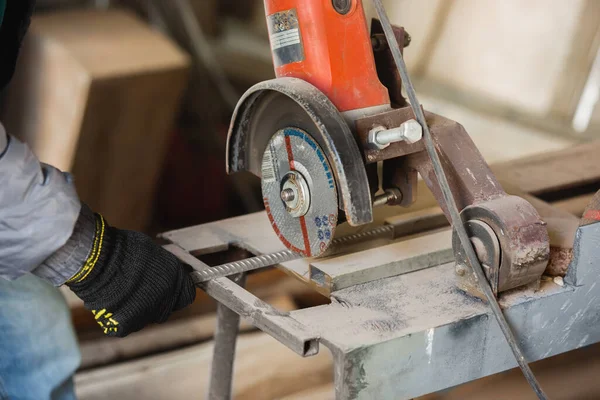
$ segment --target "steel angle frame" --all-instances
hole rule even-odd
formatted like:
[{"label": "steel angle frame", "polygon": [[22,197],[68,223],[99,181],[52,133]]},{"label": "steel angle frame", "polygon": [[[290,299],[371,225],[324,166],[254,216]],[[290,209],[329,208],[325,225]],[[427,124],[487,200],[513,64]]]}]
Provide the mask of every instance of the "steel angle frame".
[{"label": "steel angle frame", "polygon": [[[319,351],[320,342],[333,353],[336,399],[408,399],[445,389],[516,367],[516,363],[494,319],[483,302],[468,296],[456,289],[457,280],[453,262],[336,291],[331,294],[332,304],[284,313],[279,311],[259,299],[229,279],[219,278],[200,285],[209,295],[237,314],[247,318],[256,326],[301,356],[311,356]],[[528,360],[535,361],[595,343],[600,341],[600,222],[578,228],[573,250],[574,256],[563,286],[557,285],[551,280],[543,281],[539,288],[532,287],[510,291],[502,295],[500,301],[509,322],[520,341]],[[196,270],[210,268],[174,243],[165,247]],[[220,376],[222,387],[231,387],[231,376]]]}]

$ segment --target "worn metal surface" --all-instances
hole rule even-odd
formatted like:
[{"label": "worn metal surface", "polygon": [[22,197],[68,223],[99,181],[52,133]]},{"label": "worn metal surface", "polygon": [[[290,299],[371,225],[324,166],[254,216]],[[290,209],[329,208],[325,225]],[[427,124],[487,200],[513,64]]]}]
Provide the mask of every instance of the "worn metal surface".
[{"label": "worn metal surface", "polygon": [[338,191],[340,207],[345,213],[349,223],[356,226],[371,222],[373,217],[370,188],[364,164],[356,161],[363,159],[353,135],[343,117],[327,97],[315,87],[303,80],[292,78],[280,78],[257,84],[246,92],[238,104],[233,116],[228,136],[227,153],[227,171],[230,173],[247,170],[261,177],[262,157],[269,141],[274,134],[281,129],[292,126],[303,130],[310,134],[324,151],[333,171]]},{"label": "worn metal surface", "polygon": [[[371,33],[374,44],[374,54],[375,62],[379,79],[383,85],[387,87],[390,97],[391,103],[397,107],[402,107],[406,105],[406,101],[403,96],[402,91],[402,81],[399,73],[394,63],[393,57],[379,20],[374,19],[371,24]],[[398,43],[402,45],[402,50],[410,44],[411,38],[403,28],[394,26],[394,33]]]},{"label": "worn metal surface", "polygon": [[[448,264],[339,291],[333,294],[334,303],[327,306],[293,312],[293,317],[320,333],[322,343],[332,350],[335,358],[336,390],[338,399],[408,399],[447,388],[516,367],[516,363],[494,319],[483,302],[465,295],[455,288],[454,265]],[[528,360],[534,361],[585,346],[600,341],[600,287],[598,271],[600,267],[597,246],[600,241],[600,223],[580,228],[573,263],[564,288],[548,280],[538,290],[527,288],[506,293],[499,298],[506,317],[518,336]]]},{"label": "worn metal surface", "polygon": [[405,158],[401,157],[393,159],[387,160],[383,163],[382,187],[386,188],[397,188],[402,194],[402,200],[399,205],[405,207],[409,207],[417,200],[418,188],[418,172],[409,166]]},{"label": "worn metal surface", "polygon": [[[499,277],[498,283],[491,286],[501,292],[539,279],[548,264],[549,246],[549,239],[546,228],[536,210],[526,200],[507,195],[463,127],[455,122],[427,112],[427,121],[441,161],[454,200],[459,210],[465,213],[464,220],[479,219],[490,225],[500,240],[502,253],[500,270],[491,274]],[[411,179],[406,171],[416,170],[423,178],[447,216],[450,212],[439,184],[438,178],[428,152],[418,151],[405,155],[400,163],[401,170],[386,173],[392,176],[384,181],[392,183],[398,182],[402,185],[403,179]],[[463,245],[455,248],[459,257],[463,254]],[[412,193],[416,184],[403,185]],[[464,280],[476,279],[469,274]],[[474,281],[466,283],[473,286]]]},{"label": "worn metal surface", "polygon": [[433,207],[407,213],[386,218],[385,223],[394,227],[395,237],[400,237],[423,232],[436,230],[437,229],[446,227],[449,225],[445,216],[438,207]]},{"label": "worn metal surface", "polygon": [[[499,240],[492,228],[482,220],[469,220],[465,223],[465,227],[484,269],[487,278],[495,295],[498,294],[499,273],[501,256],[501,250]],[[480,291],[474,274],[470,273],[468,265],[468,261],[464,255],[457,234],[452,234],[452,246],[455,250],[457,267],[456,272],[459,277],[459,288],[467,293],[477,295],[483,299],[483,295]]]},{"label": "worn metal surface", "polygon": [[[440,159],[459,211],[470,205],[495,199],[506,195],[503,189],[463,126],[454,121],[426,111],[426,116],[435,146],[440,155]],[[419,172],[447,215],[448,211],[431,161],[427,152],[411,153],[406,157],[409,166]]]},{"label": "worn metal surface", "polygon": [[[502,256],[497,255],[503,262],[497,271],[488,271],[495,277],[491,287],[494,292],[506,290],[538,280],[548,264],[550,247],[547,231],[535,209],[525,200],[507,196],[502,187],[462,126],[455,122],[431,113],[426,113],[426,118],[453,196],[460,211],[469,209],[465,220],[474,219],[482,220],[491,226],[501,240]],[[402,142],[393,144],[384,149],[374,150],[368,147],[369,131],[373,125],[384,123],[392,126],[412,117],[412,111],[407,108],[376,115],[357,121],[357,134],[368,162],[385,160],[383,183],[384,187],[397,187],[403,194],[403,205],[409,206],[416,198],[417,172],[422,176],[448,217],[449,212],[430,158],[424,150],[423,141],[410,145]],[[463,279],[463,288],[471,287],[470,293],[481,294],[473,274],[466,274]],[[457,258],[464,258],[462,246],[456,241]],[[556,248],[564,260],[568,260],[567,250]]]},{"label": "worn metal surface", "polygon": [[[232,395],[233,381],[233,371],[237,338],[239,330],[240,316],[236,313],[220,303],[217,306],[217,322],[214,335],[214,340],[213,357],[211,367],[211,373],[208,398],[211,400],[222,400],[231,399]],[[241,274],[231,279],[234,283],[244,287],[246,279],[246,274]]]},{"label": "worn metal surface", "polygon": [[[366,230],[335,239],[333,244],[322,259],[310,259],[298,258],[283,246],[271,228],[265,213],[252,214],[163,234],[162,237],[175,243],[185,250],[197,255],[209,254],[213,249],[224,250],[232,246],[241,248],[259,256],[255,258],[234,262],[206,270],[194,272],[192,276],[199,283],[211,278],[257,269],[279,262],[282,268],[296,277],[314,286],[318,291],[327,296],[334,290],[423,268],[451,260],[451,235],[447,232],[433,236],[435,246],[430,246],[426,238],[407,239],[410,243],[401,241],[394,244],[394,238],[400,238],[444,226],[445,216],[437,214],[429,215],[427,211],[409,213],[403,218],[390,218],[388,226],[370,227]],[[332,267],[331,272],[324,267],[323,276],[313,270],[311,264],[315,262],[326,264],[330,261],[350,253],[365,257],[365,263],[338,269]],[[419,253],[425,249],[431,250],[431,254]],[[397,260],[410,261],[411,267]],[[442,236],[448,240],[442,242]],[[418,245],[419,249],[410,247]]]},{"label": "worn metal surface", "polygon": [[[238,246],[257,254],[262,255],[213,267],[193,273],[194,279],[199,282],[281,264],[295,275],[309,279],[308,267],[310,263],[278,243],[275,236],[268,228],[268,220],[263,213],[258,213],[167,233],[162,235],[166,239],[177,242],[190,251],[199,255],[225,250],[231,246]],[[334,243],[325,255],[330,256],[341,253],[350,245],[355,246],[366,241],[383,240],[382,244],[387,244],[393,237],[398,238],[449,226],[443,212],[436,207],[385,218],[385,225],[374,228],[369,226],[367,230],[334,239]],[[572,249],[579,220],[569,213],[562,212],[548,204],[527,196],[529,202],[533,204],[549,228],[551,257],[545,274],[552,276],[564,276],[572,257]],[[323,287],[324,292],[329,293],[332,287]],[[244,226],[253,227],[247,231]]]},{"label": "worn metal surface", "polygon": [[[283,316],[227,279],[215,279],[206,286],[208,293],[242,315],[250,316],[256,325],[297,351],[309,340],[319,341],[329,348],[334,355],[337,399],[407,399],[451,387],[517,366],[499,329],[484,303],[457,290],[458,279],[454,270],[454,262],[410,273],[335,291],[330,305],[295,311]],[[600,257],[596,256],[600,240],[600,223],[581,227],[578,232],[573,261],[563,287],[544,280],[538,290],[530,287],[517,289],[501,294],[500,301],[508,320],[520,339],[527,358],[532,361],[548,357],[600,341]],[[192,246],[203,235],[193,237],[199,229],[186,229],[185,233],[171,237]],[[207,267],[176,246],[169,248],[196,268]],[[233,222],[221,221],[218,226]],[[212,233],[220,230],[213,226]]]},{"label": "worn metal surface", "polygon": [[454,255],[451,243],[451,230],[426,235],[350,254],[321,260],[317,259],[310,262],[310,279],[319,288],[326,289],[331,292],[384,278],[408,273],[454,261]]},{"label": "worn metal surface", "polygon": [[[481,221],[487,224],[494,232],[500,244],[500,264],[497,272],[491,274],[498,281],[491,284],[496,287],[498,292],[504,291],[539,280],[548,265],[550,248],[548,231],[538,212],[530,203],[517,196],[504,196],[468,207],[461,214],[465,221]],[[454,242],[457,259],[464,259],[463,248],[456,239]],[[469,281],[470,275],[466,275],[464,279]]]},{"label": "worn metal surface", "polygon": [[413,143],[403,142],[399,142],[393,143],[383,149],[373,149],[369,144],[369,134],[372,129],[377,126],[382,126],[388,129],[399,127],[404,123],[414,118],[414,114],[409,106],[398,109],[389,111],[359,119],[355,122],[356,130],[357,140],[364,154],[367,163],[373,163],[425,150],[422,142]]}]

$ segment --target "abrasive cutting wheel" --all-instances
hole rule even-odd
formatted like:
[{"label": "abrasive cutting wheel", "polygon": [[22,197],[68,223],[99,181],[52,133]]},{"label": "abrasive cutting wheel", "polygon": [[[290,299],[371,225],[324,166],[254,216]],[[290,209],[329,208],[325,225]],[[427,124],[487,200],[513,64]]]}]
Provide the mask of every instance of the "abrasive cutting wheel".
[{"label": "abrasive cutting wheel", "polygon": [[257,84],[244,94],[235,111],[228,137],[227,172],[248,171],[262,179],[262,193],[268,216],[274,231],[288,249],[304,257],[317,257],[323,255],[333,242],[337,224],[344,220],[351,226],[362,226],[373,221],[371,189],[361,151],[347,122],[330,100],[317,88],[305,81],[294,78],[279,78]]},{"label": "abrasive cutting wheel", "polygon": [[286,246],[293,251],[307,257],[319,256],[326,251],[333,239],[338,219],[338,197],[332,169],[322,149],[308,133],[298,128],[289,127],[280,130],[273,135],[263,155],[262,170],[262,190],[266,211],[275,232]]}]

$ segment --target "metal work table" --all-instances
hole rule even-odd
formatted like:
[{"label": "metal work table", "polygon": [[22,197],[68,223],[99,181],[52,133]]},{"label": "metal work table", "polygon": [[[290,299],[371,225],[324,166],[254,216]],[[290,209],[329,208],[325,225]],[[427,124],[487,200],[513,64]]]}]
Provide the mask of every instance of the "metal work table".
[{"label": "metal work table", "polygon": [[[483,302],[457,290],[454,264],[447,259],[444,249],[451,247],[450,236],[440,231],[430,250],[439,256],[417,260],[417,268],[409,260],[385,265],[383,276],[367,272],[365,282],[338,289],[332,286],[321,286],[318,290],[330,296],[331,304],[282,314],[227,278],[215,279],[201,286],[208,294],[302,356],[315,355],[321,343],[331,351],[334,361],[336,397],[340,399],[408,399],[448,388],[518,366],[496,322]],[[600,223],[579,227],[573,250],[574,256],[563,287],[544,279],[539,288],[518,289],[502,295],[500,301],[507,318],[519,339],[529,361],[539,360],[600,341],[600,262],[597,249],[600,245]],[[277,251],[283,247],[271,229],[265,214],[260,213],[167,233],[162,236],[172,242],[167,248],[196,269],[208,267],[193,256],[223,250],[232,245],[260,254]],[[310,261],[298,260],[281,266],[294,275],[317,286],[310,273]],[[402,243],[388,241],[379,244],[388,248],[387,252],[401,251]],[[410,272],[401,270],[406,263],[411,264]],[[233,351],[220,357],[233,358]],[[365,275],[355,270],[356,277]]]}]

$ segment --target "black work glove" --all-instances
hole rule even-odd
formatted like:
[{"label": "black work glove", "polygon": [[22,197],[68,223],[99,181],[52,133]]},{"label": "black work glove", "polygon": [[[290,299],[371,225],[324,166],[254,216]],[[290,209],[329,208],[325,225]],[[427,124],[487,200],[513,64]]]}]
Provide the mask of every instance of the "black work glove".
[{"label": "black work glove", "polygon": [[66,283],[72,291],[83,300],[86,308],[94,313],[96,320],[107,335],[121,337],[137,331],[149,324],[165,322],[172,312],[184,308],[194,301],[196,293],[194,284],[189,274],[189,266],[181,262],[173,255],[156,244],[146,235],[136,232],[121,230],[109,226],[101,215],[95,214],[96,233],[93,247],[83,268]]}]

